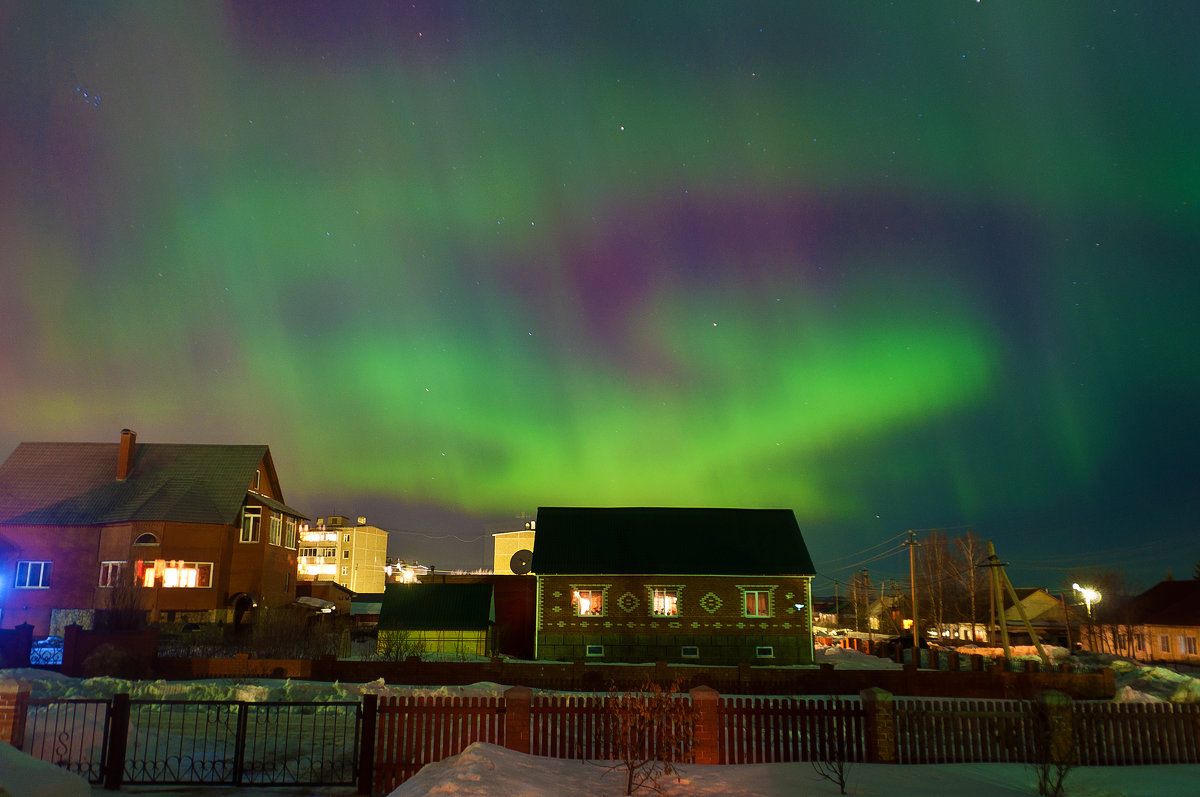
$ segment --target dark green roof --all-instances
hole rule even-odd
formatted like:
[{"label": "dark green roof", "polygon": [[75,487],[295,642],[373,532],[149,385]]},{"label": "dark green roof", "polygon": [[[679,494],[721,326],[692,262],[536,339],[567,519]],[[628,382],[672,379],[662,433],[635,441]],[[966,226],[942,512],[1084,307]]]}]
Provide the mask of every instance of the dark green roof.
[{"label": "dark green roof", "polygon": [[377,627],[382,629],[427,630],[484,630],[495,621],[493,586],[488,583],[438,583],[424,584],[386,584]]},{"label": "dark green roof", "polygon": [[656,508],[584,508],[540,507],[537,514],[532,569],[535,574],[718,575],[812,575],[815,570],[792,509]]},{"label": "dark green roof", "polygon": [[[269,454],[267,445],[137,444],[132,468],[126,480],[116,480],[119,443],[24,443],[0,466],[0,524],[41,525],[92,525],[136,521],[164,521],[235,525],[257,467]],[[254,499],[298,517],[305,516],[279,502],[255,494]]]}]

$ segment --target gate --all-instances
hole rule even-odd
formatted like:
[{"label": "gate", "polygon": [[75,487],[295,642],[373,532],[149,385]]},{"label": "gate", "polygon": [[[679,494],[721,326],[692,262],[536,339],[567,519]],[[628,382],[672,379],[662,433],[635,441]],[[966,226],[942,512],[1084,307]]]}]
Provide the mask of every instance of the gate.
[{"label": "gate", "polygon": [[220,785],[253,786],[357,785],[360,762],[362,707],[358,702],[280,702],[131,700],[123,694],[108,700],[28,700],[23,751],[113,789],[121,785]]}]

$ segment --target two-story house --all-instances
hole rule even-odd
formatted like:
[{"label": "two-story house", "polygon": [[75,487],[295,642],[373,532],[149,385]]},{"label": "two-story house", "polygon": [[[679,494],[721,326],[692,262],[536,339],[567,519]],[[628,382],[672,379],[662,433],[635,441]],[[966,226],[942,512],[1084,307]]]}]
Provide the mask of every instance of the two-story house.
[{"label": "two-story house", "polygon": [[29,622],[37,634],[58,633],[69,622],[91,627],[96,610],[118,609],[145,615],[150,621],[238,622],[250,607],[287,605],[295,599],[297,531],[304,516],[285,503],[268,446],[262,445],[138,444],[135,432],[125,429],[117,443],[21,443],[0,467],[0,627]]},{"label": "two-story house", "polygon": [[776,509],[627,508],[575,508],[545,507],[538,509],[532,566],[537,582],[536,611],[536,657],[540,659],[637,662],[664,661],[706,664],[812,664],[811,580],[815,569],[792,510]]}]

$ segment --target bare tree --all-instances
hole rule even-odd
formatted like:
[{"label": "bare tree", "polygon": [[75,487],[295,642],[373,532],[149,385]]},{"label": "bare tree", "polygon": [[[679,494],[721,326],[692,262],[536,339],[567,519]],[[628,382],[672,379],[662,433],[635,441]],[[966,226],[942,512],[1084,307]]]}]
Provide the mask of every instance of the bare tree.
[{"label": "bare tree", "polygon": [[617,762],[613,767],[625,770],[626,778],[624,795],[629,795],[643,787],[661,793],[663,776],[679,773],[679,764],[690,757],[695,728],[696,712],[689,699],[680,693],[678,681],[665,688],[648,679],[637,688],[620,693],[614,683],[603,700],[604,720],[598,727],[602,749],[607,748]]},{"label": "bare tree", "polygon": [[987,601],[987,581],[979,565],[986,559],[986,548],[974,530],[969,531],[955,539],[954,549],[957,554],[956,577],[960,616],[965,616],[971,626],[971,641],[975,641],[977,634],[976,624],[983,619],[982,607]]}]

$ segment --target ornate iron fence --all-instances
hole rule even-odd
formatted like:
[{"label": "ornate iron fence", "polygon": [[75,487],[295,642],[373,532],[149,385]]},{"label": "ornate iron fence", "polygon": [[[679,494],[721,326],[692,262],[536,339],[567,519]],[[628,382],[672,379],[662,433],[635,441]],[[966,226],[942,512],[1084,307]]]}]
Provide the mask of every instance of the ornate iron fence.
[{"label": "ornate iron fence", "polygon": [[118,695],[112,700],[29,700],[27,709],[23,748],[27,753],[87,777],[90,782],[107,786],[156,784],[268,786],[357,785],[359,773],[363,706],[357,702],[286,702],[130,700],[128,695]]}]

